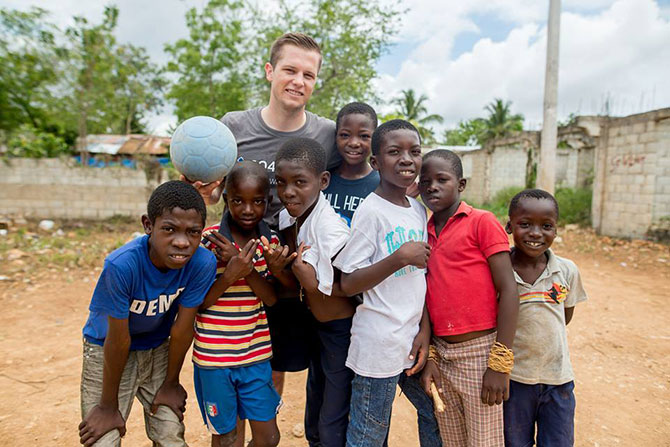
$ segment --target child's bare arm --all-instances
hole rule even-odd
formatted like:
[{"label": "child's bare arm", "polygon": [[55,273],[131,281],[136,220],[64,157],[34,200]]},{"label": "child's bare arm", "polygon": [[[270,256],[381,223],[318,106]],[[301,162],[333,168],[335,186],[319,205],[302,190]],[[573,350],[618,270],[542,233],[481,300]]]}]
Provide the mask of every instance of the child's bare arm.
[{"label": "child's bare arm", "polygon": [[[511,349],[516,331],[519,303],[519,298],[510,257],[508,252],[504,251],[491,255],[488,260],[494,284],[498,293],[499,299],[497,322],[497,341]],[[490,405],[500,404],[509,398],[509,374],[497,372],[487,368],[483,380],[481,396],[483,403]]]},{"label": "child's bare arm", "polygon": [[159,405],[163,405],[167,406],[182,420],[185,409],[187,393],[180,383],[179,378],[185,356],[191,345],[194,333],[193,327],[196,314],[198,310],[198,307],[188,308],[179,305],[179,308],[176,319],[171,329],[170,333],[167,370],[165,379],[163,383],[156,393],[151,406],[152,413],[156,412]]},{"label": "child's bare arm", "polygon": [[306,293],[311,294],[321,293],[318,289],[318,285],[319,285],[314,267],[308,263],[303,261],[303,254],[306,249],[304,242],[299,245],[297,252],[297,256],[292,265],[292,271],[295,276]]},{"label": "child's bare arm", "polygon": [[254,269],[250,274],[245,277],[248,284],[256,296],[261,299],[264,304],[268,306],[273,306],[277,301],[277,297],[274,286],[272,283],[265,279]]},{"label": "child's bare arm", "polygon": [[405,371],[408,377],[421,371],[424,367],[428,356],[431,332],[431,327],[430,320],[426,304],[424,302],[424,307],[422,317],[420,323],[420,329],[414,339],[412,348],[409,357],[413,361],[416,357],[416,362],[413,367]]},{"label": "child's bare arm", "polygon": [[564,309],[565,317],[565,321],[566,327],[570,322],[574,314],[574,307],[567,307]]},{"label": "child's bare arm", "polygon": [[342,291],[348,296],[352,296],[356,294],[370,289],[376,286],[396,271],[408,265],[412,265],[421,268],[425,268],[430,254],[430,246],[424,242],[406,242],[396,251],[390,255],[376,263],[349,273],[342,273],[341,286]]},{"label": "child's bare arm", "polygon": [[79,426],[80,442],[87,447],[92,445],[105,434],[114,429],[118,429],[122,437],[126,433],[125,422],[118,408],[118,393],[122,374],[126,364],[130,348],[131,341],[128,324],[128,319],[118,319],[108,316],[108,329],[104,344],[104,358],[101,401],[87,413]]},{"label": "child's bare arm", "polygon": [[248,275],[253,268],[253,256],[257,241],[251,239],[238,254],[230,258],[223,273],[219,277],[212,285],[207,293],[203,302],[200,306],[200,309],[206,309],[213,305],[226,290],[239,279]]}]

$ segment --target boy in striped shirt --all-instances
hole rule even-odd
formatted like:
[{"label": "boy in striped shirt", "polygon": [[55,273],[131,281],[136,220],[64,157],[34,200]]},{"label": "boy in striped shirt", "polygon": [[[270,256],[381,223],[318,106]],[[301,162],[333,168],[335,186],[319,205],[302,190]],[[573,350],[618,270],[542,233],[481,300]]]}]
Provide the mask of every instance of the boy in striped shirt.
[{"label": "boy in striped shirt", "polygon": [[280,403],[280,397],[273,386],[270,362],[272,351],[270,336],[264,305],[272,306],[277,300],[273,284],[277,280],[282,283],[292,280],[278,269],[279,275],[271,275],[263,250],[262,237],[273,251],[272,263],[286,266],[293,258],[280,245],[277,235],[262,220],[269,201],[269,179],[263,167],[251,161],[244,161],[237,164],[227,176],[224,197],[227,207],[220,224],[207,228],[204,233],[205,245],[214,252],[218,260],[216,281],[209,291],[196,317],[194,346],[193,351],[195,389],[203,418],[212,434],[212,446],[231,446],[235,442],[238,417],[249,420],[255,445],[277,446],[280,434],[276,422],[276,416]]}]

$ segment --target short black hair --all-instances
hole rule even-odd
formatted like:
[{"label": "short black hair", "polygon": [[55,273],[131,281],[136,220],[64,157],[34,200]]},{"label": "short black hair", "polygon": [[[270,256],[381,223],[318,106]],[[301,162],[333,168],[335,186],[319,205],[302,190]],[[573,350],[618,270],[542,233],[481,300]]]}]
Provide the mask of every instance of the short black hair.
[{"label": "short black hair", "polygon": [[291,138],[282,145],[276,156],[275,163],[277,164],[282,160],[295,161],[299,162],[309,169],[314,173],[318,175],[325,171],[327,166],[326,159],[326,154],[325,150],[321,144],[315,140],[308,138]]},{"label": "short black hair", "polygon": [[353,114],[359,114],[368,116],[373,124],[373,128],[376,128],[378,124],[378,118],[376,113],[374,109],[369,105],[365,103],[357,102],[353,102],[346,105],[338,112],[336,120],[336,132],[340,127],[341,121],[345,116]]},{"label": "short black hair", "polygon": [[151,195],[147,205],[147,214],[152,224],[154,224],[157,218],[167,211],[170,212],[176,207],[186,210],[194,209],[201,215],[203,227],[205,224],[207,215],[205,202],[199,192],[191,185],[181,181],[173,180],[164,183],[158,186]]},{"label": "short black hair", "polygon": [[394,119],[382,123],[374,132],[371,141],[371,149],[373,155],[377,155],[381,146],[381,141],[386,134],[393,131],[406,129],[416,133],[420,144],[421,142],[421,138],[419,132],[415,126],[408,121],[400,119]]},{"label": "short black hair", "polygon": [[558,203],[554,196],[548,192],[540,189],[525,189],[514,196],[510,202],[508,213],[508,217],[511,217],[514,212],[518,207],[520,201],[524,199],[529,198],[540,200],[548,200],[552,202],[554,206],[556,213],[557,220],[559,216],[559,208]]},{"label": "short black hair", "polygon": [[429,152],[423,156],[423,162],[430,158],[440,158],[446,161],[450,164],[452,171],[459,179],[463,178],[463,172],[462,163],[460,157],[455,153],[449,150],[443,149],[436,149]]},{"label": "short black hair", "polygon": [[236,163],[226,177],[225,188],[227,190],[232,187],[239,179],[247,177],[253,177],[258,179],[264,189],[266,194],[270,192],[270,182],[266,169],[256,162],[249,160],[245,160]]}]

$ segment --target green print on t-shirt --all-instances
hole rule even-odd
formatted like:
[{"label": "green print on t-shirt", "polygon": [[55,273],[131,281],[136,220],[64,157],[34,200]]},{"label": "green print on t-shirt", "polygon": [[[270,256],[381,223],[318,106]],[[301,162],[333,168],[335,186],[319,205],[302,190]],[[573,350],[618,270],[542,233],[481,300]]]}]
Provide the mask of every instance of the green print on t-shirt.
[{"label": "green print on t-shirt", "polygon": [[[423,241],[424,231],[422,230],[411,229],[408,231],[402,226],[397,226],[394,230],[386,234],[385,239],[387,246],[387,250],[389,255],[398,250],[405,242],[412,241]],[[399,277],[414,271],[418,269],[413,266],[407,266],[394,272],[394,276]]]}]

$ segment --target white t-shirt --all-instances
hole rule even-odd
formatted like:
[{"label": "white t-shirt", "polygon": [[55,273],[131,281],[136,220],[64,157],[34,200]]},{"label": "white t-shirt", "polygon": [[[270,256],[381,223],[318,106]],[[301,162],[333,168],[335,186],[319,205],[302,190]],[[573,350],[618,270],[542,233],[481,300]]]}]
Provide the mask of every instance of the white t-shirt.
[{"label": "white t-shirt", "polygon": [[[419,269],[413,266],[405,266],[371,289],[363,292],[363,303],[357,307],[352,323],[351,340],[346,366],[361,376],[376,378],[392,377],[413,366],[414,361],[409,359],[412,343],[419,330],[426,292],[425,269]],[[358,207],[352,219],[350,240],[332,264],[346,274],[374,264],[392,254],[406,241],[427,241],[426,221],[426,211],[420,203],[409,197],[410,207],[406,208],[391,203],[372,192]]]},{"label": "white t-shirt", "polygon": [[570,308],[587,299],[586,293],[583,288],[578,269],[572,261],[554,255],[551,250],[547,250],[548,260],[545,270],[532,285],[524,282],[515,270],[514,274],[517,284],[520,300],[517,328],[513,347],[515,359],[514,367],[510,379],[526,384],[538,384],[559,385],[575,380],[570,360],[565,320],[565,308]]},{"label": "white t-shirt", "polygon": [[[303,252],[303,261],[311,265],[315,270],[318,283],[318,290],[326,295],[331,295],[334,278],[334,271],[332,265],[332,259],[345,245],[349,238],[349,228],[345,221],[336,213],[321,191],[315,206],[300,228],[297,237],[297,244],[304,243],[311,248]],[[296,218],[292,217],[286,209],[282,209],[279,216],[279,229],[282,230],[295,224]]]}]

